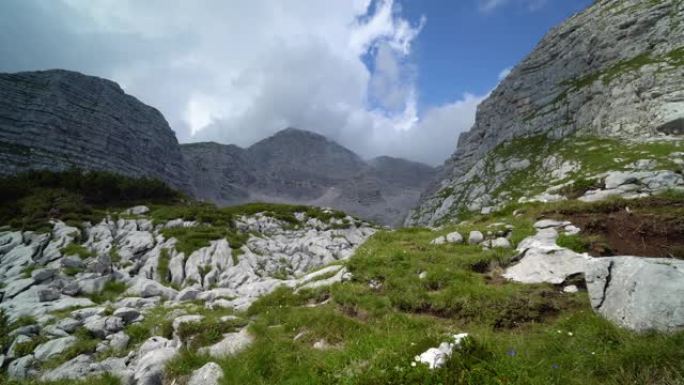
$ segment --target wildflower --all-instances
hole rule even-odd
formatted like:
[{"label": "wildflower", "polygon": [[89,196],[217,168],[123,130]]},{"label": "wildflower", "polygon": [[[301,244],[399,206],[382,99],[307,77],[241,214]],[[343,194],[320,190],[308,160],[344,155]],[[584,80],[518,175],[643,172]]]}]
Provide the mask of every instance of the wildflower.
[{"label": "wildflower", "polygon": [[554,369],[558,369],[559,367],[559,365],[555,363],[550,366]]},{"label": "wildflower", "polygon": [[573,333],[572,332],[568,332],[568,336],[573,336]]},{"label": "wildflower", "polygon": [[508,349],[507,355],[511,357],[515,357],[517,354],[516,350],[514,349],[510,349],[509,351]]},{"label": "wildflower", "polygon": [[411,362],[411,366],[414,367],[416,367],[417,363],[416,365],[416,362]]}]

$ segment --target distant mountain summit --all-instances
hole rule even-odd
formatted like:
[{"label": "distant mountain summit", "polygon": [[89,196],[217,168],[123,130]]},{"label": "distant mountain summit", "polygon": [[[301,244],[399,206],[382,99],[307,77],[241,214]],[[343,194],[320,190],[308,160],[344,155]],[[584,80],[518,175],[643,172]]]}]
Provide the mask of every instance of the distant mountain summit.
[{"label": "distant mountain summit", "polygon": [[211,143],[197,143],[180,145],[199,198],[223,204],[235,204],[258,201],[307,204],[332,207],[384,224],[397,225],[416,203],[422,191],[435,175],[435,169],[429,166],[396,158],[384,157],[376,158],[367,162],[350,150],[319,134],[294,128],[287,128],[245,149],[236,146]]}]

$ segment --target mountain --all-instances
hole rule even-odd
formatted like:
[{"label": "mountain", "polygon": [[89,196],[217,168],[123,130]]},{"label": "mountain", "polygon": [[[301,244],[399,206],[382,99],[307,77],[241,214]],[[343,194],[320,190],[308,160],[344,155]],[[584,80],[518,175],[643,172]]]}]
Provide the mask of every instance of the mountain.
[{"label": "mountain", "polygon": [[33,169],[63,170],[75,167],[85,169],[104,170],[137,177],[144,176],[159,179],[185,192],[192,192],[182,156],[174,133],[160,112],[127,94],[115,83],[111,81],[74,72],[61,70],[0,74],[0,170],[0,174],[7,175]]},{"label": "mountain", "polygon": [[[606,173],[629,170],[660,169],[661,173],[648,176],[667,180],[666,187],[680,186],[681,178],[675,175],[680,168],[677,158],[684,129],[684,8],[679,1],[604,0],[597,2],[549,32],[526,59],[519,63],[478,108],[475,123],[471,130],[460,135],[455,153],[445,163],[440,177],[424,194],[417,209],[406,220],[408,225],[433,224],[464,217],[472,213],[487,213],[517,201],[559,199],[568,195],[558,193],[566,183],[575,194],[626,195],[605,185]],[[647,175],[641,175],[639,188],[625,193],[648,193],[661,185],[642,191]],[[663,148],[639,146],[653,141],[663,141]]]},{"label": "mountain", "polygon": [[181,145],[198,197],[225,205],[259,201],[286,203],[294,203],[333,207],[380,223],[393,225],[400,224],[409,209],[415,205],[421,193],[435,174],[435,170],[429,166],[400,159],[385,157],[377,158],[367,162],[348,149],[321,135],[298,129],[288,128],[245,149],[234,146],[211,143],[197,143]]}]

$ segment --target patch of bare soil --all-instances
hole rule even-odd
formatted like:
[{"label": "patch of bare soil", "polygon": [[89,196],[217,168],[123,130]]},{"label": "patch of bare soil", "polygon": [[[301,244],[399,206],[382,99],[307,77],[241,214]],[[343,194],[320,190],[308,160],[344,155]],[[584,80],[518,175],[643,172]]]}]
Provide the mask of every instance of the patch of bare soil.
[{"label": "patch of bare soil", "polygon": [[574,213],[565,215],[565,218],[582,229],[582,233],[589,241],[589,253],[594,256],[603,256],[626,255],[650,257],[664,257],[684,259],[684,201],[674,201],[651,199],[645,204],[635,204],[636,208],[622,207],[608,212]]}]

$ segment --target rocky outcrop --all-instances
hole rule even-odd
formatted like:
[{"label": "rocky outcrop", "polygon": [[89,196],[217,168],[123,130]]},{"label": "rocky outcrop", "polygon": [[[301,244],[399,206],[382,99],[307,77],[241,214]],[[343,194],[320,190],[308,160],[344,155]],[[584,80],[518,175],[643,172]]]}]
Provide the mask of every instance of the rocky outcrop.
[{"label": "rocky outcrop", "polygon": [[335,208],[366,219],[389,225],[400,224],[410,208],[414,207],[421,193],[435,175],[435,169],[426,165],[390,157],[379,157],[366,162],[351,151],[320,135],[311,132],[288,128],[245,149],[236,146],[211,143],[185,144],[181,146],[199,198],[225,205],[262,201],[267,202],[304,204]]},{"label": "rocky outcrop", "polygon": [[[163,230],[176,226],[191,229],[204,224],[180,219],[155,224],[147,216],[149,209],[141,206],[124,212],[136,212],[135,219],[106,219],[94,225],[85,222],[82,229],[55,221],[52,233],[42,234],[26,231],[0,231],[0,310],[6,314],[11,323],[19,319],[31,320],[32,324],[12,329],[8,346],[0,346],[0,354],[10,377],[15,379],[38,378],[48,381],[76,379],[108,373],[122,379],[122,383],[141,385],[161,383],[164,368],[184,344],[179,331],[182,323],[202,322],[204,316],[187,313],[187,307],[200,300],[205,308],[244,311],[257,299],[282,287],[301,290],[326,286],[349,279],[350,275],[342,265],[323,266],[350,258],[358,246],[374,233],[375,229],[351,217],[336,218],[331,215],[326,221],[296,211],[293,221],[285,222],[264,213],[235,217],[232,229],[245,235],[247,239],[240,248],[232,248],[226,238],[208,241],[209,245],[185,254],[176,250],[177,238],[165,238]],[[219,357],[233,355],[250,346],[254,339],[244,321],[239,330],[224,332],[221,339],[200,348],[200,352]],[[146,320],[152,312],[165,312],[172,327],[173,338],[154,334],[141,344],[131,342],[130,328]],[[94,352],[79,355],[48,369],[41,368],[43,362],[59,360],[59,355],[82,342],[85,334],[97,344]],[[196,381],[219,379],[217,367],[210,367],[193,375]],[[114,357],[98,361],[98,352],[129,353],[120,358]],[[85,249],[81,256],[67,255],[67,245]],[[242,322],[237,316],[228,315],[220,319],[222,323]],[[18,348],[34,341],[36,345],[30,354]],[[107,299],[103,302],[97,296],[105,294]],[[47,292],[51,300],[44,300]],[[78,238],[82,243],[73,245]]]},{"label": "rocky outcrop", "polygon": [[64,70],[47,71],[0,74],[0,166],[0,175],[14,174],[32,169],[46,169],[58,171],[76,167],[83,169],[108,171],[130,176],[155,178],[185,192],[192,191],[175,135],[160,112],[127,94],[115,82]]},{"label": "rocky outcrop", "polygon": [[[539,136],[543,142],[566,138],[571,134],[641,140],[668,135],[682,135],[681,124],[684,108],[684,90],[682,84],[684,65],[684,3],[678,1],[600,0],[549,32],[530,55],[514,68],[509,75],[478,108],[475,124],[470,131],[460,135],[456,151],[445,164],[440,181],[432,186],[424,195],[419,206],[407,220],[407,224],[433,224],[464,210],[473,211],[488,210],[500,202],[495,199],[505,181],[515,176],[516,172],[535,172],[525,160],[534,153],[531,148],[516,148],[519,157],[507,156],[505,162],[498,163],[485,159],[497,148],[517,138]],[[576,168],[575,164],[558,162],[544,176]]]}]

